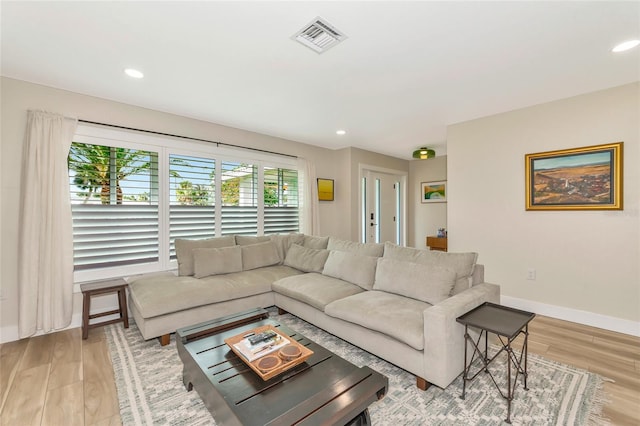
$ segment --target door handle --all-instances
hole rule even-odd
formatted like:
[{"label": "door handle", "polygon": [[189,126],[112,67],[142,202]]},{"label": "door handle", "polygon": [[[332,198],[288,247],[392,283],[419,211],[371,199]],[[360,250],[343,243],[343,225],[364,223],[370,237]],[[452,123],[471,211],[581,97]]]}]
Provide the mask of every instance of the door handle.
[{"label": "door handle", "polygon": [[370,222],[370,226],[376,226],[377,224],[372,222],[371,224]]}]

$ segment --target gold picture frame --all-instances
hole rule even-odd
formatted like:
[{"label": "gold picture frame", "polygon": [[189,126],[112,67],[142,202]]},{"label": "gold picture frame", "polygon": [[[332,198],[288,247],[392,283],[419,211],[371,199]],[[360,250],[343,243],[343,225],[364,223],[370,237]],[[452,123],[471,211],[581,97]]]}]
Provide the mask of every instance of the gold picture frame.
[{"label": "gold picture frame", "polygon": [[318,200],[321,201],[334,201],[334,180],[332,179],[317,178]]},{"label": "gold picture frame", "polygon": [[623,210],[623,142],[606,144],[530,154],[525,154],[525,174],[526,210]]}]

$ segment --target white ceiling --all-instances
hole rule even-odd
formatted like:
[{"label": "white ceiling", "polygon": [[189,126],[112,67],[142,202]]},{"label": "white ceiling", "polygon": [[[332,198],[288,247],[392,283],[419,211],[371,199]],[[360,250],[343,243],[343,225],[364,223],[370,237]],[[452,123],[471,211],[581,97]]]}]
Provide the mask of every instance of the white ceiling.
[{"label": "white ceiling", "polygon": [[[617,55],[609,50],[617,43],[640,36],[640,2],[339,2],[241,2],[1,2],[1,73],[5,76],[330,148],[352,146],[407,159],[413,149],[427,144],[441,154],[446,152],[446,125],[640,80],[640,48]],[[349,36],[347,40],[320,55],[292,40],[291,36],[319,15]],[[145,73],[144,80],[134,80],[122,74],[125,67],[137,68]],[[348,131],[344,137],[334,134],[339,127]]]}]

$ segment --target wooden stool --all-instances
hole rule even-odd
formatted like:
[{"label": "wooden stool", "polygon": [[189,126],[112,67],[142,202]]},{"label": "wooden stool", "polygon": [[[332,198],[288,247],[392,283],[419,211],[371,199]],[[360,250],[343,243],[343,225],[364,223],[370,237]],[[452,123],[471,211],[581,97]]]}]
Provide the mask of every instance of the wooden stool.
[{"label": "wooden stool", "polygon": [[[87,339],[88,335],[89,329],[119,322],[123,322],[125,328],[129,328],[126,298],[126,290],[127,284],[124,279],[120,279],[92,282],[86,283],[80,285],[83,296],[83,312],[82,335],[82,339]],[[117,292],[118,294],[119,309],[95,314],[90,314],[91,297],[95,295],[103,294]],[[120,313],[120,318],[93,324],[89,324],[90,319],[96,318],[109,315]]]}]

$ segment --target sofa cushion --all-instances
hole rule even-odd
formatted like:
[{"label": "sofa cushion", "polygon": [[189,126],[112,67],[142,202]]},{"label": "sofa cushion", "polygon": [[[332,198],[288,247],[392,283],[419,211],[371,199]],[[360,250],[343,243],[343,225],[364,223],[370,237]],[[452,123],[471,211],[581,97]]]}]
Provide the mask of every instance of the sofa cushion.
[{"label": "sofa cushion", "polygon": [[253,236],[239,235],[235,235],[235,241],[237,245],[250,245],[268,241],[270,241],[270,240],[269,236]]},{"label": "sofa cushion", "polygon": [[275,234],[269,235],[270,240],[275,244],[280,258],[280,263],[283,263],[288,251],[292,244],[297,244],[302,245],[304,241],[304,235],[299,233],[291,233],[289,234]]},{"label": "sofa cushion", "polygon": [[192,250],[194,261],[194,278],[201,278],[212,275],[223,274],[242,271],[243,264],[241,246],[231,246],[233,247],[215,248],[196,248]]},{"label": "sofa cushion", "polygon": [[385,291],[423,301],[432,304],[436,304],[448,298],[456,280],[456,273],[448,269],[411,262],[407,262],[389,258],[378,258],[373,290]]},{"label": "sofa cushion", "polygon": [[321,311],[323,311],[326,305],[334,301],[364,291],[360,287],[342,280],[326,276],[316,273],[309,273],[280,279],[272,284],[272,290],[278,293],[308,304]]},{"label": "sofa cushion", "polygon": [[192,250],[195,248],[218,248],[231,246],[235,246],[235,238],[232,234],[228,236],[218,237],[207,239],[196,240],[182,239],[175,239],[175,247],[178,265],[178,274],[181,276],[190,276],[194,274],[194,267]]},{"label": "sofa cushion", "polygon": [[330,237],[328,242],[327,249],[330,250],[343,251],[366,256],[381,257],[384,251],[384,244],[374,243],[362,243],[339,239],[334,237]]},{"label": "sofa cushion", "polygon": [[[226,275],[226,277],[232,281],[234,286],[239,289],[245,287],[252,287],[258,290],[258,287],[253,287],[255,285],[258,284],[260,289],[268,292],[267,288],[271,291],[271,284],[276,281],[283,278],[300,275],[302,272],[290,267],[282,265],[274,265],[261,268],[254,269]],[[203,278],[206,280],[209,278]]]},{"label": "sofa cushion", "polygon": [[282,278],[300,274],[300,272],[285,266],[277,265],[258,269],[227,274],[211,276],[199,279],[192,277],[167,275],[144,277],[138,278],[130,283],[130,300],[145,319],[180,311],[192,309],[196,307],[237,299],[270,292],[272,283]]},{"label": "sofa cushion", "polygon": [[274,265],[280,263],[280,258],[278,254],[276,246],[271,240],[255,244],[239,246],[242,252],[242,270],[250,270],[262,267]]},{"label": "sofa cushion", "polygon": [[432,305],[421,301],[390,293],[374,290],[367,291],[332,302],[325,307],[325,314],[335,318],[341,319],[387,335],[412,347],[417,350],[424,350],[424,326],[423,311]]},{"label": "sofa cushion", "polygon": [[456,253],[444,252],[402,247],[386,241],[383,258],[391,258],[399,260],[419,263],[425,265],[436,266],[452,270],[456,272],[456,282],[451,292],[451,296],[457,294],[469,288],[471,284],[471,279],[478,254],[473,252],[465,253]]},{"label": "sofa cushion", "polygon": [[375,275],[377,261],[376,257],[358,255],[350,252],[338,251],[331,251],[324,266],[323,275],[329,276],[347,281],[351,283],[356,284],[366,290],[371,290],[373,286]]},{"label": "sofa cushion", "polygon": [[323,237],[307,235],[304,235],[304,240],[302,245],[307,248],[320,249],[326,249],[328,244],[329,237]]},{"label": "sofa cushion", "polygon": [[324,267],[326,261],[329,254],[329,250],[319,249],[314,249],[301,246],[297,244],[292,244],[284,261],[284,265],[292,267],[304,272],[317,272],[321,273]]}]

